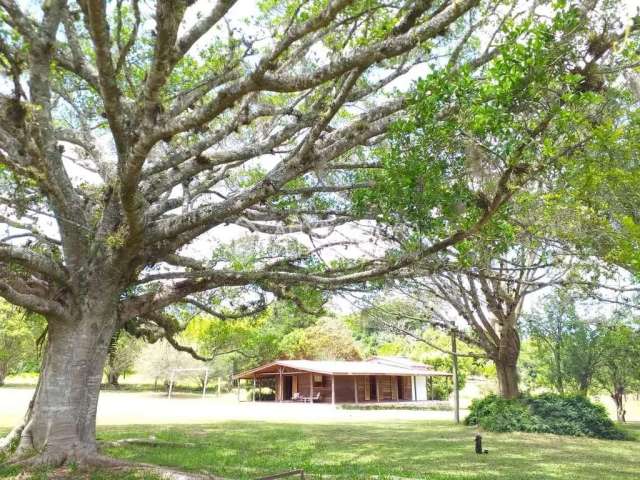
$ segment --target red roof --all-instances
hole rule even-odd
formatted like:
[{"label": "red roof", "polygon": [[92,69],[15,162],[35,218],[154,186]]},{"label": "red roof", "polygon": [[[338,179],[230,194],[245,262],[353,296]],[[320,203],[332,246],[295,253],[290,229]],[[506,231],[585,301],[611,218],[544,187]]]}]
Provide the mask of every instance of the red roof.
[{"label": "red roof", "polygon": [[327,361],[305,360],[280,360],[234,375],[233,379],[250,378],[257,376],[269,376],[278,374],[281,368],[286,369],[285,374],[290,374],[294,372],[302,372],[332,375],[364,375],[397,376],[452,376],[447,372],[440,372],[427,365],[421,364],[402,357],[375,357],[365,361]]}]

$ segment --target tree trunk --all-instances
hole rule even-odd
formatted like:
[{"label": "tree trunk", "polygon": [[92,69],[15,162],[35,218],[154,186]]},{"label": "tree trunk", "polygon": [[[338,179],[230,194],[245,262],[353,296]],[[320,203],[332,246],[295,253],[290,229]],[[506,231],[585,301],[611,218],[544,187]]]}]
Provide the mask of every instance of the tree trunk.
[{"label": "tree trunk", "polygon": [[616,387],[614,392],[611,396],[616,406],[617,421],[625,423],[626,421],[626,411],[624,407],[624,388],[620,387]]},{"label": "tree trunk", "polygon": [[507,399],[517,398],[520,394],[519,387],[519,377],[517,369],[517,363],[520,351],[520,341],[519,336],[515,328],[506,328],[501,332],[500,345],[497,356],[494,360],[498,380],[499,392],[500,396]]},{"label": "tree trunk", "polygon": [[3,386],[7,375],[7,370],[4,366],[0,364],[0,386]]},{"label": "tree trunk", "polygon": [[564,390],[564,381],[562,365],[561,353],[558,348],[554,348],[554,361],[555,379],[554,383],[556,384],[556,389],[560,395],[564,395],[565,391]]},{"label": "tree trunk", "polygon": [[72,462],[81,464],[97,454],[96,433],[96,415],[99,392],[110,340],[115,330],[117,321],[116,302],[106,306],[88,300],[77,316],[64,321],[56,320],[49,321],[47,346],[39,383],[16,454],[17,459],[22,459],[32,453],[39,453],[27,462],[54,466]]},{"label": "tree trunk", "polygon": [[586,397],[591,384],[591,379],[589,376],[585,375],[581,375],[579,381],[578,390],[580,395],[582,395]]},{"label": "tree trunk", "polygon": [[519,381],[517,369],[515,363],[506,364],[495,360],[496,371],[498,380],[499,394],[502,398],[509,399],[517,398],[520,394],[518,385]]},{"label": "tree trunk", "polygon": [[119,388],[119,379],[120,375],[118,372],[110,371],[108,374],[108,383],[115,388]]}]

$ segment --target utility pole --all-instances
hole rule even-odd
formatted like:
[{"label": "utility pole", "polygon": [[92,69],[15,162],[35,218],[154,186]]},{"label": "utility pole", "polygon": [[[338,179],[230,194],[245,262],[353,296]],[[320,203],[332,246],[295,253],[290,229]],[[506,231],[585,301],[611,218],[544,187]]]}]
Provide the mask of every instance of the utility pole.
[{"label": "utility pole", "polygon": [[452,354],[453,374],[454,398],[454,419],[456,423],[460,423],[460,406],[459,397],[458,374],[458,357],[457,353],[456,330],[452,328],[451,333],[451,350]]}]

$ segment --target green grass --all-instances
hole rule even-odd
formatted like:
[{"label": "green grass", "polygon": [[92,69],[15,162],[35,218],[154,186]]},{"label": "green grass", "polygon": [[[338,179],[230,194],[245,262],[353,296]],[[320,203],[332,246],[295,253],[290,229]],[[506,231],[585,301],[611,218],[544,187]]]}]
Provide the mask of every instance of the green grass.
[{"label": "green grass", "polygon": [[[232,479],[250,479],[301,467],[310,477],[334,479],[392,478],[397,477],[431,480],[534,480],[571,479],[581,480],[640,479],[640,441],[610,441],[549,435],[514,433],[507,434],[483,433],[485,446],[490,451],[488,455],[475,455],[473,445],[475,429],[446,422],[405,421],[392,423],[290,424],[258,422],[232,422],[193,426],[140,426],[99,428],[99,439],[106,440],[153,435],[162,440],[197,443],[196,447],[161,447],[133,446],[110,448],[107,453],[116,457],[194,471],[205,471]],[[70,476],[76,478],[132,480],[146,477],[129,475],[107,476],[99,472],[90,477]],[[640,440],[640,423],[623,427],[636,438]],[[7,478],[17,472],[0,469],[0,478]]]}]

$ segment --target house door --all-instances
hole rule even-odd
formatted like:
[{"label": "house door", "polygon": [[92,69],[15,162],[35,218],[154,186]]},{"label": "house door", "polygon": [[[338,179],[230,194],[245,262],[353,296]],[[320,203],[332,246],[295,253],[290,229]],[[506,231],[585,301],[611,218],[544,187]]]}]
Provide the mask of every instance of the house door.
[{"label": "house door", "polygon": [[369,391],[369,395],[371,400],[378,400],[377,393],[377,381],[375,376],[372,376],[368,378],[370,378],[369,385],[370,386]]},{"label": "house door", "polygon": [[397,399],[400,400],[405,400],[404,395],[404,377],[398,376],[397,379]]},{"label": "house door", "polygon": [[283,382],[284,384],[284,393],[283,400],[289,400],[292,398],[293,386],[293,380],[292,376],[288,375],[289,376],[284,376]]}]

